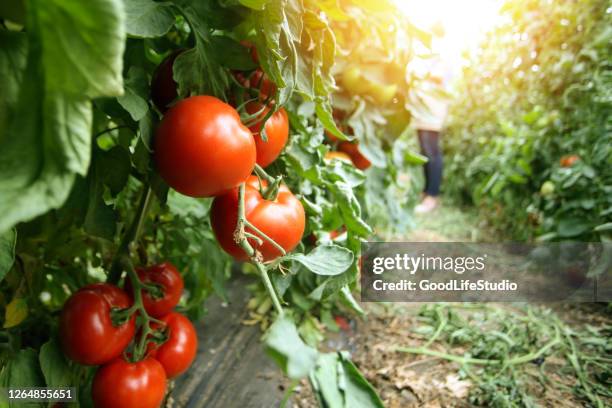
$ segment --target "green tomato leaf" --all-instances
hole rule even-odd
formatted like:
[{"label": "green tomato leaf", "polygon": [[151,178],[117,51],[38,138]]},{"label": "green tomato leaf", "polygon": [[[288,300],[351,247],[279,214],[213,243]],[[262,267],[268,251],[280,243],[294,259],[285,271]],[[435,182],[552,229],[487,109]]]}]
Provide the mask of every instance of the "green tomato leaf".
[{"label": "green tomato leaf", "polygon": [[[20,221],[26,221],[63,204],[68,195],[76,174],[85,175],[89,166],[91,147],[92,106],[88,98],[119,95],[123,92],[122,75],[122,57],[125,39],[122,2],[118,0],[96,0],[87,2],[50,0],[46,1],[34,0],[28,6],[28,53],[26,67],[21,66],[21,58],[13,58],[11,63],[0,61],[1,68],[12,67],[13,72],[8,78],[28,78],[22,82],[18,98],[11,100],[12,94],[0,104],[0,118],[9,118],[0,127],[0,139],[4,144],[0,152],[0,173],[12,175],[0,181],[0,214],[0,231],[5,231]],[[13,56],[22,54],[25,50],[19,49]],[[7,53],[2,53],[0,59],[7,58]]]},{"label": "green tomato leaf", "polygon": [[338,138],[342,140],[348,140],[348,137],[341,131],[337,127],[332,114],[330,106],[327,104],[321,103],[317,103],[315,109],[318,118],[326,129],[331,133]]},{"label": "green tomato leaf", "polygon": [[17,233],[16,229],[11,229],[0,235],[0,282],[11,268],[14,262]]},{"label": "green tomato leaf", "polygon": [[557,234],[562,237],[568,238],[577,236],[589,230],[591,227],[590,223],[584,219],[573,217],[575,218],[564,218],[559,221],[557,227]]},{"label": "green tomato leaf", "polygon": [[239,3],[244,6],[255,10],[262,10],[264,9],[266,5],[270,0],[239,0]]},{"label": "green tomato leaf", "polygon": [[28,305],[26,299],[19,297],[15,297],[6,307],[5,311],[5,315],[4,328],[9,328],[14,327],[18,325],[26,319],[28,315]]},{"label": "green tomato leaf", "polygon": [[[18,351],[2,368],[0,372],[0,386],[13,388],[22,387],[41,387],[45,385],[38,361],[38,356],[35,350],[28,348]],[[29,406],[39,406],[33,404]]]},{"label": "green tomato leaf", "polygon": [[150,0],[125,0],[126,24],[126,29],[128,34],[135,37],[148,38],[152,38],[159,37],[167,33],[175,22],[170,3],[157,2]]},{"label": "green tomato leaf", "polygon": [[373,387],[365,378],[350,359],[348,352],[340,352],[338,354],[341,361],[343,372],[341,376],[344,381],[339,381],[344,385],[345,403],[347,407],[356,408],[384,408],[383,403]]},{"label": "green tomato leaf", "polygon": [[299,262],[312,272],[319,275],[328,276],[338,275],[347,270],[353,262],[353,254],[349,249],[336,245],[328,245],[318,246],[307,255],[298,253],[288,255],[286,259]]},{"label": "green tomato leaf", "polygon": [[295,323],[291,318],[285,315],[280,317],[273,323],[265,337],[266,350],[271,356],[291,379],[300,379],[306,377],[315,365],[318,353],[315,349],[305,344],[299,336]]},{"label": "green tomato leaf", "polygon": [[123,92],[123,83],[122,74],[123,62],[122,58],[125,45],[125,20],[122,0],[90,0],[85,2],[78,0],[34,0],[29,3],[30,18],[35,21],[39,36],[33,41],[40,42],[41,50],[40,66],[44,68],[45,86],[47,90],[92,98],[107,96],[120,96]]},{"label": "green tomato leaf", "polygon": [[344,398],[339,381],[339,375],[338,371],[339,365],[337,353],[326,353],[319,355],[315,370],[310,374],[310,378],[313,389],[317,395],[319,400],[323,402],[322,406],[335,407],[346,407]]},{"label": "green tomato leaf", "polygon": [[141,68],[133,67],[129,70],[125,85],[125,93],[117,98],[117,100],[122,107],[128,112],[134,121],[139,121],[147,114],[149,107],[147,102],[148,98],[148,87],[146,73]]},{"label": "green tomato leaf", "polygon": [[58,342],[56,339],[51,339],[41,347],[40,351],[39,360],[42,371],[48,387],[64,387],[71,384],[71,378],[72,376],[69,363],[64,355]]}]

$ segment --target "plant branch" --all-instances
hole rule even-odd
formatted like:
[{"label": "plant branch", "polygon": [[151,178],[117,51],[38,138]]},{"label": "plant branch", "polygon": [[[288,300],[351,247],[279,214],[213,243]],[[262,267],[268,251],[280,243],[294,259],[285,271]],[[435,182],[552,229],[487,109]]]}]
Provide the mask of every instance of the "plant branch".
[{"label": "plant branch", "polygon": [[284,312],[277,294],[269,277],[266,266],[262,262],[260,253],[254,249],[248,241],[247,234],[245,231],[245,227],[247,223],[245,212],[244,195],[245,197],[245,185],[243,182],[239,188],[239,196],[238,217],[236,229],[234,236],[236,242],[245,252],[256,267],[260,274],[265,287],[279,315],[283,315]]},{"label": "plant branch", "polygon": [[137,240],[142,230],[145,218],[151,203],[152,194],[152,190],[149,185],[145,185],[138,208],[130,225],[126,231],[119,246],[112,263],[107,280],[108,283],[117,284],[121,277],[123,271],[123,267],[126,263],[126,257],[129,262],[129,256],[130,248]]}]

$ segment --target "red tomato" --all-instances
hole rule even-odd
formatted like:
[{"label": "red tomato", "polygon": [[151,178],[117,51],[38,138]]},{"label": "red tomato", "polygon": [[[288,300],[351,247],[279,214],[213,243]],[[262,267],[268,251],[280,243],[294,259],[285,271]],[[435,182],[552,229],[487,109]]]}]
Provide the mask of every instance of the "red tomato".
[{"label": "red tomato", "polygon": [[133,363],[128,362],[121,358],[117,358],[100,368],[93,379],[92,390],[93,401],[96,408],[159,408],[163,400],[167,385],[167,379],[162,365],[155,358],[148,357],[141,361]]},{"label": "red tomato", "polygon": [[195,328],[188,318],[179,313],[173,312],[160,319],[167,324],[168,334],[168,340],[155,349],[151,351],[150,355],[160,362],[163,367],[168,378],[174,378],[187,370],[192,363],[195,357],[197,349],[197,336]]},{"label": "red tomato", "polygon": [[83,287],[69,298],[64,305],[60,318],[60,336],[64,352],[69,358],[81,364],[90,365],[97,365],[105,363],[119,356],[130,342],[134,334],[135,328],[135,320],[134,316],[127,322],[119,326],[114,326],[110,315],[113,308],[127,308],[131,306],[131,301],[125,292],[113,285],[99,283]]},{"label": "red tomato", "polygon": [[[144,268],[137,268],[137,273],[142,283],[156,284],[161,286],[162,297],[158,298],[154,298],[147,290],[142,291],[144,306],[148,314],[156,318],[162,317],[172,311],[179,301],[184,287],[184,283],[182,278],[175,266],[168,262],[159,264]],[[126,282],[126,291],[131,294],[133,293],[133,288],[129,279]]]},{"label": "red tomato", "polygon": [[151,85],[151,98],[155,105],[161,112],[165,112],[168,108],[169,104],[173,102],[178,96],[177,89],[177,84],[173,78],[173,65],[176,58],[185,50],[176,50],[164,59],[156,69],[152,76]]},{"label": "red tomato", "polygon": [[172,188],[186,195],[196,197],[208,197],[218,195],[230,190],[246,180],[254,168],[256,157],[255,141],[249,129],[242,124],[237,111],[229,105],[211,96],[194,96],[183,100],[169,110],[161,122],[156,134],[154,158],[160,175]]},{"label": "red tomato", "polygon": [[363,170],[367,169],[371,166],[371,162],[364,156],[360,152],[357,144],[349,142],[341,142],[338,147],[339,150],[346,153],[350,156],[353,163],[358,169]]},{"label": "red tomato", "polygon": [[[265,167],[272,163],[280,154],[287,142],[289,134],[289,126],[287,113],[284,108],[280,108],[266,121],[265,126],[267,141],[264,142],[260,135],[262,124],[260,121],[250,127],[250,129],[255,139],[257,154],[257,162],[260,166]],[[261,114],[257,117],[263,119],[270,109],[258,102],[248,103],[246,107],[247,112],[252,115],[261,111]]]},{"label": "red tomato", "polygon": [[564,168],[572,167],[576,162],[580,160],[580,156],[574,154],[572,155],[563,156],[560,160],[560,163],[561,167],[566,167]]},{"label": "red tomato", "polygon": [[[245,215],[247,220],[282,247],[287,252],[293,250],[301,240],[305,227],[305,213],[301,203],[285,185],[281,186],[276,200],[272,201],[264,199],[259,190],[259,182],[257,176],[252,176],[248,179],[245,189]],[[236,228],[238,208],[238,188],[228,193],[215,198],[211,210],[211,222],[213,231],[222,248],[237,260],[248,260],[247,254],[234,242],[234,232]],[[248,240],[255,249],[259,250],[266,261],[274,259],[281,255],[280,251],[265,239],[260,247],[254,240]],[[256,233],[247,228],[247,232]]]}]

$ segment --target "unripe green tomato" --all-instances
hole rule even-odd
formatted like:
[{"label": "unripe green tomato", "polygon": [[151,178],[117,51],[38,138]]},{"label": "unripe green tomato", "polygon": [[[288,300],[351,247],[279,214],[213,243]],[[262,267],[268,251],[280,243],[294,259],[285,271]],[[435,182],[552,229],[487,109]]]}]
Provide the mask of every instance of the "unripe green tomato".
[{"label": "unripe green tomato", "polygon": [[345,70],[342,74],[342,83],[344,87],[349,93],[354,94],[361,94],[366,92],[370,89],[371,85],[367,79],[362,76],[360,67],[355,66],[351,66]]},{"label": "unripe green tomato", "polygon": [[555,185],[551,180],[544,182],[541,187],[540,192],[542,196],[548,196],[552,195],[555,191]]},{"label": "unripe green tomato", "polygon": [[395,84],[386,85],[380,84],[374,83],[376,84],[372,84],[369,92],[375,100],[379,104],[385,105],[392,101],[396,94],[399,87]]}]

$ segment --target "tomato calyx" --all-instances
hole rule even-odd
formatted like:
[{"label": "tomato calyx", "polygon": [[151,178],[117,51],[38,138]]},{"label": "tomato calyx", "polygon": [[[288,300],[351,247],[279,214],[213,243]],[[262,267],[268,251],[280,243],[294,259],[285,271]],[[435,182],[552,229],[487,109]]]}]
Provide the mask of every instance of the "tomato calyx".
[{"label": "tomato calyx", "polygon": [[278,195],[281,183],[282,183],[282,176],[274,177],[267,174],[264,169],[260,166],[256,164],[255,168],[255,172],[259,180],[259,189],[261,193],[263,198],[269,201],[275,201]]},{"label": "tomato calyx", "polygon": [[137,311],[137,307],[134,305],[128,308],[117,308],[115,307],[111,308],[111,314],[110,312],[111,319],[113,326],[118,327],[124,324],[129,321],[133,314]]},{"label": "tomato calyx", "polygon": [[147,282],[149,283],[142,283],[142,286],[152,299],[157,300],[162,299],[164,296],[164,286],[158,283],[153,283]]}]

